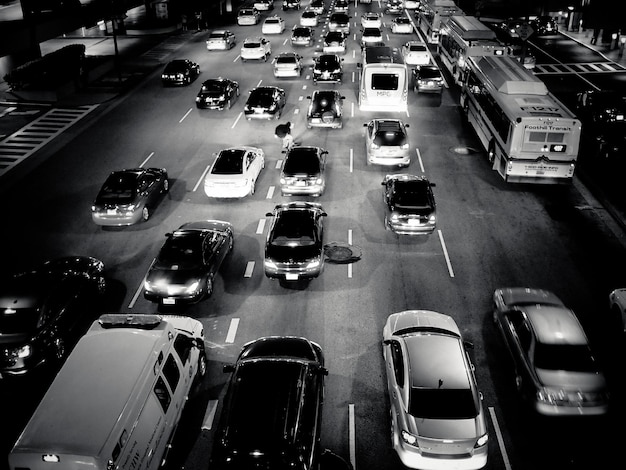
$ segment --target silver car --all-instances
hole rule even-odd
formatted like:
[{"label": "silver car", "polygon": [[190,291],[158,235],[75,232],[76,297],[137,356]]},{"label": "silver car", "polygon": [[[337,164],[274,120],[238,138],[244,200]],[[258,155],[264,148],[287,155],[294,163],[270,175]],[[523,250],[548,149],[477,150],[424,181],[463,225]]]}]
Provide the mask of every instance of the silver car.
[{"label": "silver car", "polygon": [[366,128],[366,137],[365,135],[367,162],[368,165],[375,164],[390,166],[408,167],[410,163],[410,151],[409,138],[406,129],[410,126],[399,119],[374,119],[364,125]]},{"label": "silver car", "polygon": [[474,374],[474,368],[467,350],[472,345],[463,340],[459,328],[451,316],[427,310],[407,310],[390,315],[384,325],[382,346],[391,408],[390,412],[392,445],[404,465],[410,468],[429,469],[479,469],[487,465],[488,451],[488,434],[481,394],[478,390]]},{"label": "silver car", "polygon": [[236,39],[235,34],[228,30],[215,30],[211,32],[206,42],[206,46],[208,51],[215,50],[228,50],[233,48],[236,43]]},{"label": "silver car", "polygon": [[289,77],[299,77],[302,72],[302,56],[293,52],[283,52],[276,57],[274,61],[274,76],[278,78]]}]

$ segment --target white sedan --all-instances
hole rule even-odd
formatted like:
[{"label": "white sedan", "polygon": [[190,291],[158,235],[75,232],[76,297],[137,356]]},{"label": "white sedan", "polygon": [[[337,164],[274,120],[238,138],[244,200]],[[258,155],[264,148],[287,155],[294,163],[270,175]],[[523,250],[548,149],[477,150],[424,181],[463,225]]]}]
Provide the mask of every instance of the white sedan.
[{"label": "white sedan", "polygon": [[426,65],[430,63],[430,54],[426,44],[420,41],[407,41],[402,47],[402,54],[404,58],[405,64],[410,65]]},{"label": "white sedan", "polygon": [[413,26],[410,19],[406,17],[402,16],[395,18],[392,22],[391,31],[395,34],[409,34],[413,33]]},{"label": "white sedan", "polygon": [[375,12],[367,12],[361,15],[361,26],[364,28],[368,28],[372,27],[377,28],[382,28],[382,14]]},{"label": "white sedan", "polygon": [[240,146],[221,150],[206,175],[204,183],[204,189],[207,196],[213,198],[238,198],[254,194],[257,179],[265,166],[264,151],[260,148],[248,146]]},{"label": "white sedan", "polygon": [[262,26],[262,34],[282,34],[285,29],[285,21],[281,17],[277,15],[273,15],[266,18]]}]

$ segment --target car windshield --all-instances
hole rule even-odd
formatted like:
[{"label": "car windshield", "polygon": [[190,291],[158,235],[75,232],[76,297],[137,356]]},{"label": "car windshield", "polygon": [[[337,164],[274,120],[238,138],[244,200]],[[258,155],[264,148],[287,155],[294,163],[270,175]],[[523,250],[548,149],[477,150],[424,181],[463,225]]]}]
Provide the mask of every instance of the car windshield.
[{"label": "car windshield", "polygon": [[239,149],[230,149],[221,151],[216,160],[211,171],[211,174],[227,175],[242,174],[243,170],[243,158],[246,151]]},{"label": "car windshield", "polygon": [[413,416],[418,418],[433,419],[469,419],[474,418],[479,414],[475,404],[472,393],[470,389],[451,389],[411,388],[409,400],[409,413]]},{"label": "car windshield", "polygon": [[277,246],[311,246],[315,244],[316,240],[316,234],[314,228],[313,216],[311,212],[306,210],[288,210],[281,213],[276,222],[271,240],[271,244]]},{"label": "car windshield", "polygon": [[379,124],[379,126],[374,137],[374,143],[380,146],[398,146],[403,145],[406,141],[406,135],[398,124],[393,122],[384,122]]},{"label": "car windshield", "polygon": [[381,31],[377,28],[365,28],[363,31],[363,36],[381,36]]},{"label": "car windshield", "polygon": [[307,28],[295,28],[293,31],[293,35],[296,36],[308,37],[311,33],[309,29]]},{"label": "car windshield", "polygon": [[431,202],[428,193],[428,182],[424,181],[397,181],[395,184],[393,196],[393,202],[396,207],[410,209],[431,209]]},{"label": "car windshield", "polygon": [[283,171],[286,174],[300,174],[315,175],[320,173],[320,162],[315,149],[308,149],[296,148],[290,152],[285,160]]},{"label": "car windshield", "polygon": [[334,42],[340,42],[344,41],[344,37],[342,33],[338,32],[329,32],[326,36],[324,41],[328,44]]},{"label": "car windshield", "polygon": [[537,343],[535,348],[534,361],[535,366],[539,369],[584,372],[595,372],[599,369],[591,352],[587,345],[547,344],[541,343]]},{"label": "car windshield", "polygon": [[114,173],[107,178],[98,197],[99,200],[106,201],[115,201],[121,203],[129,203],[134,199],[137,192],[137,185],[138,175],[135,173]]},{"label": "car windshield", "polygon": [[202,258],[202,241],[196,232],[183,232],[177,232],[168,239],[162,248],[154,265],[159,268],[172,269],[192,269],[200,266]]},{"label": "car windshield", "polygon": [[221,40],[225,39],[225,34],[223,33],[215,33],[215,32],[210,34],[209,39],[216,39]]}]

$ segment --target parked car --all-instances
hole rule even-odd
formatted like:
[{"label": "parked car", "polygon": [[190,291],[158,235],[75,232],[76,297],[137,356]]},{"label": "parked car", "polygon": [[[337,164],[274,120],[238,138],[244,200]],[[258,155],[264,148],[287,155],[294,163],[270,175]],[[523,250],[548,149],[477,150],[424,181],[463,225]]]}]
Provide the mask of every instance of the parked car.
[{"label": "parked car", "polygon": [[428,235],[434,232],[436,225],[436,205],[432,187],[436,186],[425,177],[407,174],[387,174],[382,181],[383,191],[383,202],[385,207],[384,224],[385,229],[400,235]]},{"label": "parked car", "polygon": [[254,194],[257,180],[265,166],[265,152],[260,148],[248,146],[239,146],[221,150],[217,155],[204,180],[204,189],[207,196],[213,198],[239,198]]},{"label": "parked car", "polygon": [[341,12],[348,13],[349,9],[349,4],[347,0],[337,0],[334,2],[334,6],[333,10],[336,12]]},{"label": "parked car", "polygon": [[366,12],[361,15],[361,26],[364,28],[372,27],[377,28],[382,28],[382,15],[377,12]]},{"label": "parked car", "polygon": [[172,233],[167,233],[165,242],[148,270],[144,283],[144,297],[148,300],[164,306],[195,303],[213,295],[215,277],[227,255],[232,251],[234,243],[232,224],[216,219],[185,223]]},{"label": "parked car", "polygon": [[378,28],[373,27],[369,27],[363,29],[361,37],[361,45],[363,46],[375,44],[382,42],[383,38],[382,37],[382,31]]},{"label": "parked car", "polygon": [[312,0],[309,6],[310,10],[315,12],[318,15],[322,15],[325,11],[325,7],[324,0]]},{"label": "parked car", "polygon": [[266,214],[271,220],[265,245],[264,270],[267,277],[285,282],[309,280],[318,277],[324,269],[324,253],[323,218],[327,215],[320,204],[300,201],[276,205],[273,211]]},{"label": "parked car", "polygon": [[265,19],[265,20],[262,26],[262,34],[282,34],[286,28],[284,19],[277,15],[273,15]]},{"label": "parked car", "polygon": [[286,154],[281,170],[280,176],[281,194],[284,196],[301,195],[316,196],[321,196],[325,188],[326,182],[325,173],[326,159],[327,151],[319,147],[311,146],[293,146]]},{"label": "parked car", "polygon": [[366,129],[366,157],[367,165],[375,164],[384,165],[395,165],[401,167],[407,167],[410,163],[410,147],[407,129],[409,125],[398,119],[382,119],[376,118],[363,125]]},{"label": "parked car", "polygon": [[235,34],[228,30],[213,30],[206,41],[206,46],[208,51],[215,50],[228,50],[233,48],[236,43],[236,39]]},{"label": "parked car", "polygon": [[196,63],[187,59],[176,59],[169,62],[166,66],[161,76],[162,82],[164,86],[173,85],[188,85],[198,77],[200,73],[200,66]]},{"label": "parked car", "polygon": [[541,36],[544,35],[552,35],[558,33],[558,25],[556,21],[553,17],[547,16],[540,16],[530,22],[530,25],[536,34]]},{"label": "parked car", "polygon": [[413,26],[411,20],[407,17],[401,16],[393,19],[392,22],[391,29],[392,33],[399,34],[413,34]]},{"label": "parked car", "polygon": [[321,54],[314,59],[313,73],[312,77],[314,85],[320,82],[341,82],[343,75],[342,59],[336,54]]},{"label": "parked car", "polygon": [[294,46],[310,46],[314,44],[314,33],[312,27],[303,26],[299,26],[297,25],[293,27],[291,37],[291,44]]},{"label": "parked car", "polygon": [[218,77],[210,79],[204,81],[200,90],[196,98],[196,107],[199,109],[215,109],[222,110],[231,108],[234,101],[236,101],[240,94],[239,82],[226,78]]},{"label": "parked car", "polygon": [[259,11],[268,11],[273,9],[274,7],[274,0],[255,0],[254,4],[252,5]]},{"label": "parked car", "polygon": [[605,376],[591,348],[586,334],[575,314],[553,293],[547,290],[522,287],[496,289],[493,295],[493,320],[512,358],[516,387],[522,398],[540,415],[555,416],[575,416],[604,415],[608,412],[609,398]]},{"label": "parked car", "polygon": [[444,87],[442,74],[437,65],[431,64],[433,65],[423,65],[415,67],[412,72],[414,81],[414,91],[417,93],[442,93]]},{"label": "parked car", "polygon": [[300,26],[314,27],[318,26],[318,14],[314,11],[310,9],[306,9],[302,14],[300,18]]},{"label": "parked car", "polygon": [[329,374],[324,365],[324,357],[321,347],[316,343],[302,337],[290,336],[266,336],[246,343],[242,348],[234,364],[228,364],[223,367],[224,372],[231,373],[227,386],[209,465],[212,470],[230,470],[248,468],[318,470],[324,454],[320,448],[322,409],[324,397],[324,377]]},{"label": "parked car", "polygon": [[626,333],[626,288],[617,288],[610,292],[609,299],[609,304],[611,319],[616,325],[619,325],[620,330]]},{"label": "parked car", "polygon": [[341,95],[339,91],[335,90],[315,90],[312,95],[307,97],[310,101],[307,112],[307,128],[317,127],[336,128],[341,129],[343,126],[343,101],[346,97]]},{"label": "parked car", "polygon": [[267,61],[268,56],[271,54],[271,42],[267,39],[263,37],[249,37],[244,40],[241,48],[240,57],[242,62],[249,60],[261,60]]},{"label": "parked car", "polygon": [[301,4],[300,0],[283,0],[283,2],[282,7],[283,11],[292,10],[299,10],[301,5]]},{"label": "parked car", "polygon": [[324,36],[323,45],[323,53],[328,54],[344,54],[346,50],[346,34],[339,31],[330,31]]},{"label": "parked car", "polygon": [[408,310],[391,314],[384,325],[382,346],[390,401],[391,433],[392,446],[406,467],[423,469],[448,468],[481,469],[488,463],[488,429],[481,394],[478,389],[474,372],[474,366],[467,351],[473,346],[463,339],[458,326],[451,316],[428,310]]},{"label": "parked car", "polygon": [[342,32],[346,34],[350,34],[350,18],[348,14],[341,12],[335,12],[330,15],[329,22],[329,31],[337,31]]},{"label": "parked car", "polygon": [[97,307],[96,303],[106,290],[106,281],[104,275],[105,264],[96,258],[81,256],[73,256],[53,259],[42,264],[31,270],[14,274],[0,282],[0,374],[0,378],[26,374],[45,363],[59,363],[67,355],[88,325],[82,322],[86,313]]},{"label": "parked car", "polygon": [[167,170],[163,168],[134,168],[115,171],[111,172],[100,189],[91,208],[92,219],[95,224],[102,226],[116,226],[131,225],[143,220],[148,220],[156,206],[161,200],[163,195],[169,191],[169,183]]},{"label": "parked car", "polygon": [[302,56],[294,52],[282,52],[274,59],[274,76],[278,78],[289,77],[299,77],[302,72]]},{"label": "parked car", "polygon": [[252,7],[242,7],[239,11],[237,17],[237,25],[255,25],[259,23],[260,19],[260,12],[256,8]]},{"label": "parked car", "polygon": [[420,41],[409,41],[402,45],[401,49],[402,55],[404,59],[405,64],[410,65],[426,65],[430,63],[430,54],[426,44]]},{"label": "parked car", "polygon": [[286,103],[286,92],[281,88],[273,86],[260,86],[252,89],[245,105],[244,109],[244,113],[247,119],[280,119],[283,110]]}]

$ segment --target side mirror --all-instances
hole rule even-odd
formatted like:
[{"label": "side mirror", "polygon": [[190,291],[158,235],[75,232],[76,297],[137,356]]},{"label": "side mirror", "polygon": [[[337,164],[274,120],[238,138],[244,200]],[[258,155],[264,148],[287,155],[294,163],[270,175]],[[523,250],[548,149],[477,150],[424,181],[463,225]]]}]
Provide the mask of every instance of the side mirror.
[{"label": "side mirror", "polygon": [[436,187],[436,184],[434,183],[430,183],[431,188],[432,187]]},{"label": "side mirror", "polygon": [[325,212],[323,212],[319,215],[325,217],[327,216],[327,213]]},{"label": "side mirror", "polygon": [[311,98],[312,100],[312,96],[307,96],[306,98],[310,100]]},{"label": "side mirror", "polygon": [[346,99],[346,97],[344,96],[339,97],[343,100],[344,99]]},{"label": "side mirror", "polygon": [[367,127],[368,125],[369,124],[365,123],[364,122],[363,127]]},{"label": "side mirror", "polygon": [[411,126],[409,124],[405,124],[405,128],[409,128]]},{"label": "side mirror", "polygon": [[273,215],[273,213],[272,212],[268,212],[264,215],[267,217],[272,217]]},{"label": "side mirror", "polygon": [[382,186],[385,186],[386,185],[386,181],[384,179],[381,183]]}]

